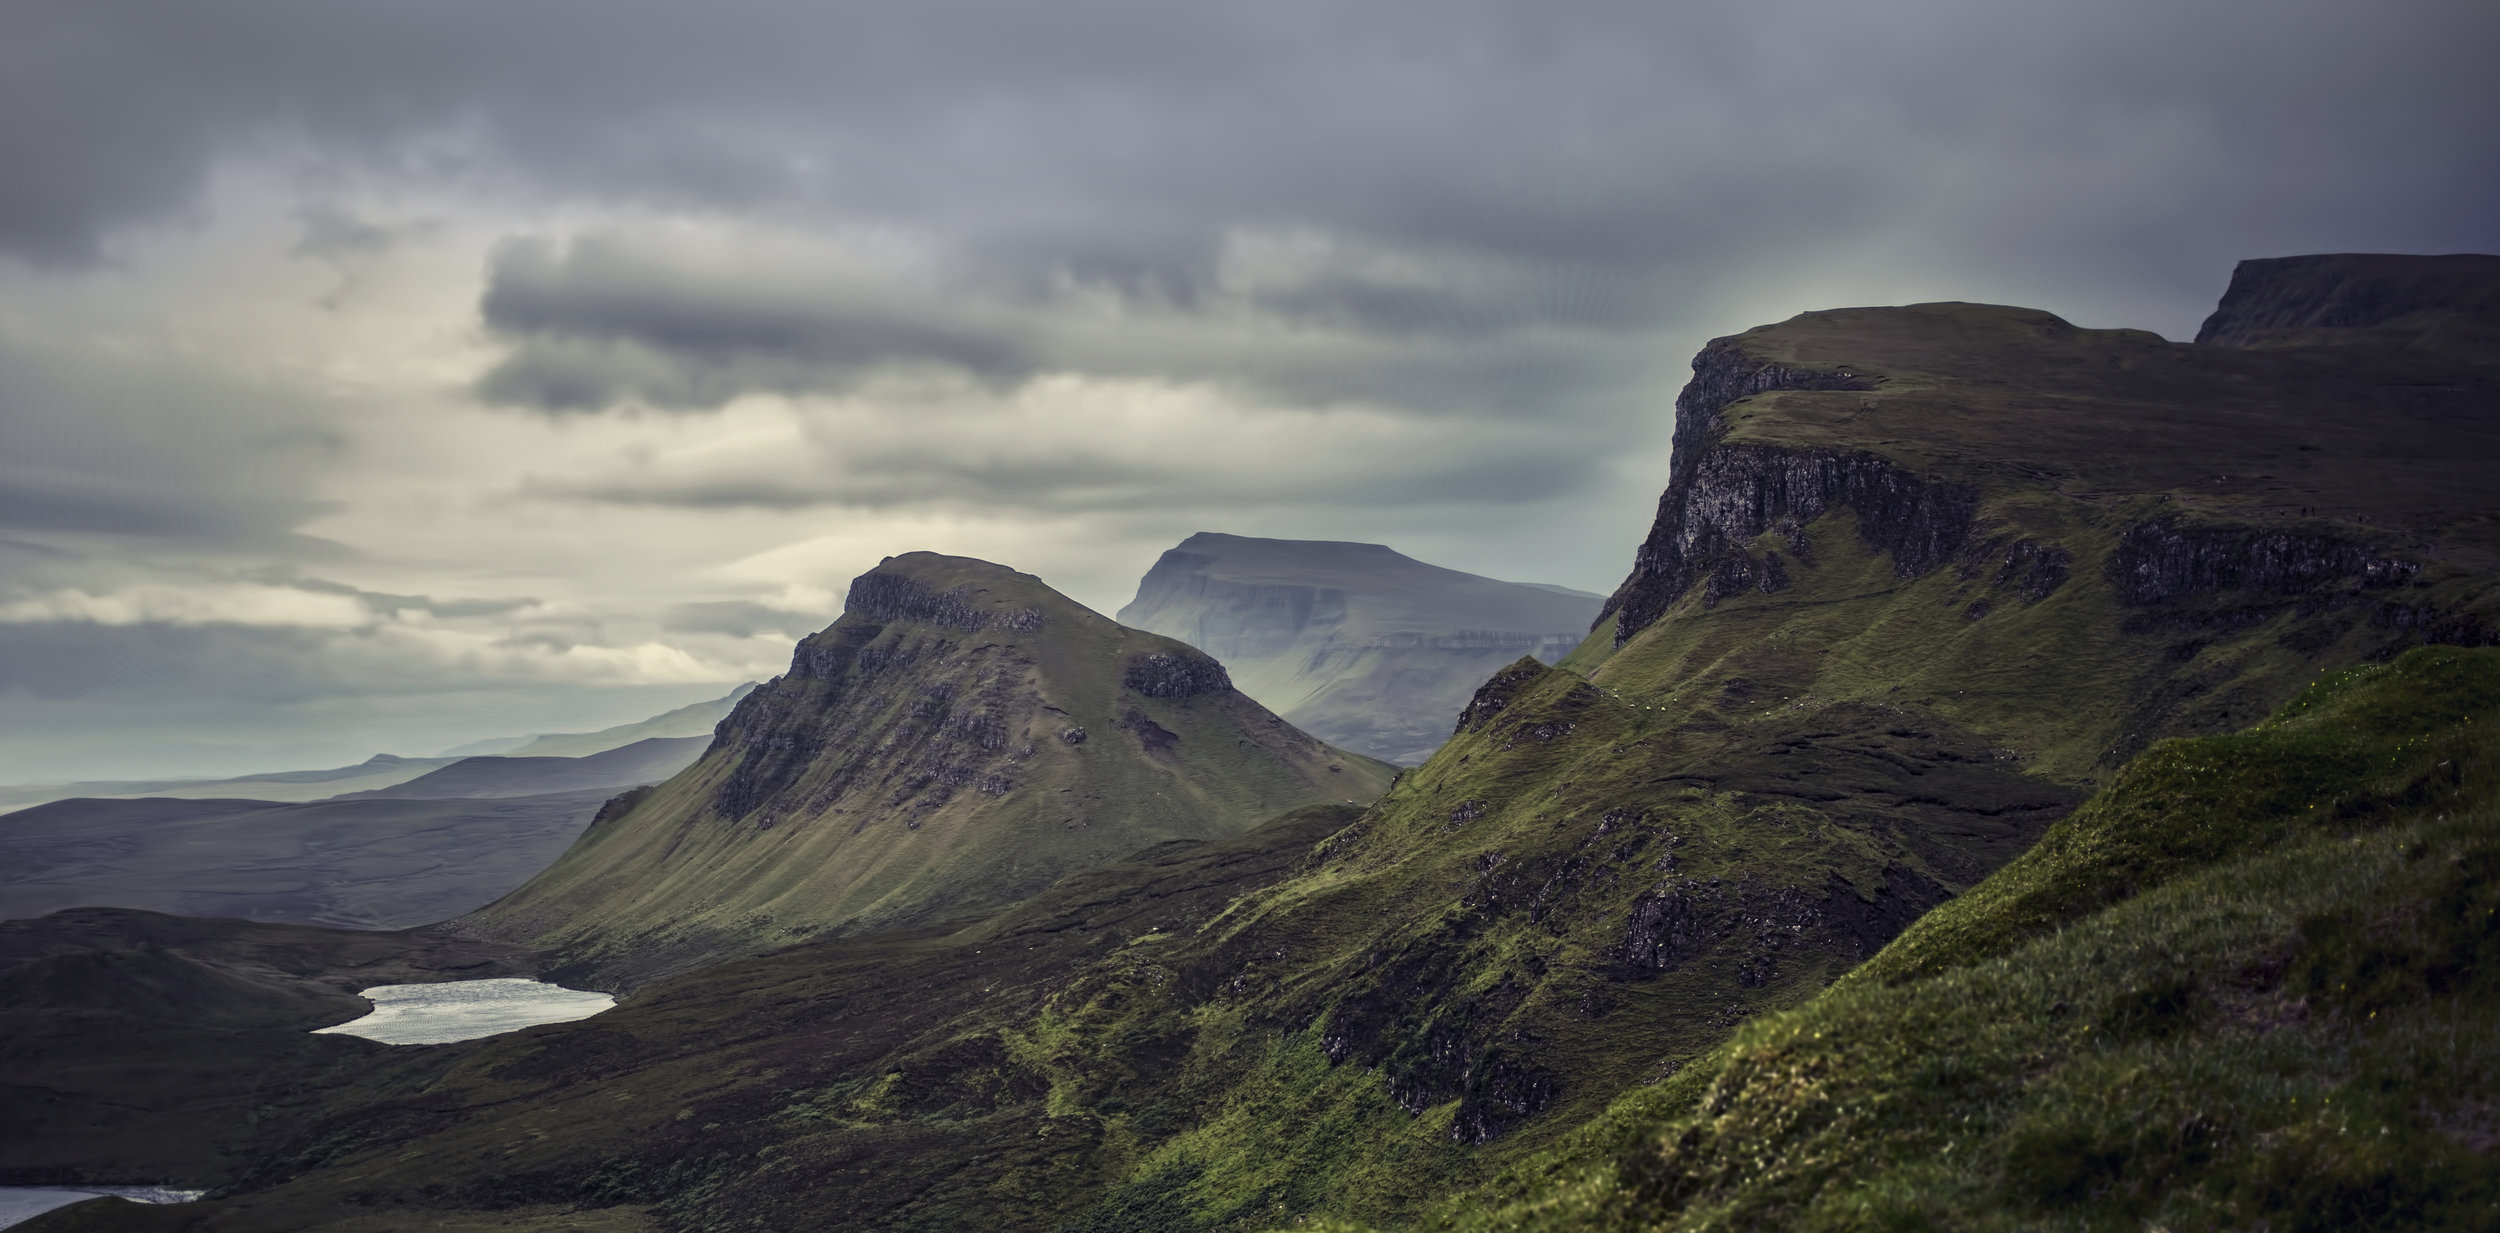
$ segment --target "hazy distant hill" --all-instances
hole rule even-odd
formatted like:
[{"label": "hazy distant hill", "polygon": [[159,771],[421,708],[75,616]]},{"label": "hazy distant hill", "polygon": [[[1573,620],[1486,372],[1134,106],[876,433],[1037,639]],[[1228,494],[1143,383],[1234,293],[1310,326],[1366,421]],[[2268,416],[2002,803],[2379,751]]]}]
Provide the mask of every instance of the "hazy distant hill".
[{"label": "hazy distant hill", "polygon": [[746,682],[723,697],[682,707],[633,723],[619,725],[589,733],[544,734],[516,740],[510,747],[500,750],[475,749],[472,753],[495,753],[510,757],[584,757],[655,738],[708,737],[739,701],[758,687],[756,682]]},{"label": "hazy distant hill", "polygon": [[340,799],[424,799],[501,798],[601,789],[612,791],[665,780],[699,758],[711,738],[707,735],[670,738],[653,738],[587,756],[524,757],[515,755],[466,758],[402,783]]},{"label": "hazy distant hill", "polygon": [[1181,639],[1222,660],[1243,691],[1323,740],[1394,762],[1419,763],[1449,737],[1459,711],[1477,686],[1505,664],[1525,654],[1553,663],[1585,637],[1604,597],[1550,585],[1505,582],[1427,564],[1376,544],[1265,539],[1201,532],[1166,553],[1142,579],[1135,599],[1117,614],[1122,623]]},{"label": "hazy distant hill", "polygon": [[[280,802],[309,801],[385,789],[474,756],[548,757],[571,758],[593,755],[654,738],[706,737],[737,701],[757,686],[750,681],[722,698],[682,707],[639,721],[592,732],[497,738],[471,742],[437,757],[410,758],[381,754],[354,766],[310,770],[255,773],[231,778],[94,781],[0,786],[0,810],[21,808],[56,800],[79,798],[133,799],[151,797],[243,799]],[[627,782],[647,782],[671,771]],[[571,790],[551,787],[536,791]]]},{"label": "hazy distant hill", "polygon": [[[398,928],[448,919],[495,899],[553,861],[609,798],[623,789],[665,780],[702,754],[709,736],[648,739],[588,757],[471,758],[454,761],[413,760],[435,769],[381,788],[309,802],[173,797],[61,799],[0,816],[0,917],[33,916],[73,906],[123,907],[195,915],[362,928]],[[327,789],[364,780],[353,774],[309,772],[259,781]]]},{"label": "hazy distant hill", "polygon": [[491,800],[346,800],[293,803],[241,800],[69,799],[0,816],[0,917],[33,917],[69,907],[97,906],[336,927],[396,929],[454,917],[506,893],[554,859],[590,821],[613,788]]},{"label": "hazy distant hill", "polygon": [[22,808],[55,800],[78,798],[131,799],[157,797],[196,799],[245,799],[280,802],[317,800],[352,792],[382,788],[405,781],[458,761],[452,757],[408,758],[382,754],[354,766],[300,771],[265,772],[224,779],[167,779],[0,786],[0,809]]}]

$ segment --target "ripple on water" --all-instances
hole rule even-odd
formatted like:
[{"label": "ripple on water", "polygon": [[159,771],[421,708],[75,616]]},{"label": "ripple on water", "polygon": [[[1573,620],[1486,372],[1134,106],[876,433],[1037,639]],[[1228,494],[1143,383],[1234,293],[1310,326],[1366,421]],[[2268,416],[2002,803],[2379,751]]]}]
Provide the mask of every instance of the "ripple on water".
[{"label": "ripple on water", "polygon": [[376,1005],[365,1017],[315,1031],[357,1036],[390,1044],[437,1044],[476,1039],[541,1024],[582,1020],[614,1007],[615,999],[611,994],[577,990],[525,978],[502,978],[422,984],[374,986],[360,994]]}]

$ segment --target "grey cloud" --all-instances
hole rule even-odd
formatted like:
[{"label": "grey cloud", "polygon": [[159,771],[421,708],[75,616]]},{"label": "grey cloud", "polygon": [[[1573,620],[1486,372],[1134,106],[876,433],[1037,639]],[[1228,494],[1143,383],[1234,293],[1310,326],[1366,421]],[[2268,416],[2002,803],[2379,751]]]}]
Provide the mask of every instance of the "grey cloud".
[{"label": "grey cloud", "polygon": [[948,277],[941,271],[794,273],[774,243],[690,252],[605,232],[558,244],[545,238],[510,242],[497,249],[481,308],[486,326],[509,350],[478,387],[487,400],[562,414],[631,403],[680,410],[712,409],[746,392],[840,393],[893,368],[940,367],[1000,388],[1043,371],[1224,382],[1303,406],[1355,401],[1430,414],[1513,412],[1527,406],[1586,413],[1636,385],[1674,377],[1664,355],[1638,326],[1660,313],[1611,275],[1560,280],[1493,262],[1435,262],[1430,255],[1362,248],[1350,241],[1295,270],[1244,272],[1247,286],[1211,283],[1178,302],[1152,289],[1114,288],[1115,314],[1101,312],[1101,288],[1060,288],[1056,295]]},{"label": "grey cloud", "polygon": [[650,473],[539,479],[529,488],[533,496],[614,505],[698,509],[756,508],[786,510],[832,507],[878,512],[940,508],[1057,515],[1152,510],[1248,511],[1297,504],[1345,511],[1445,505],[1506,506],[1545,501],[1591,484],[1608,464],[1586,435],[1559,431],[1549,436],[1507,435],[1463,442],[1435,457],[1336,458],[1324,469],[1294,457],[1170,453],[1149,457],[1087,453],[1082,439],[1066,444],[1056,457],[1037,451],[1003,458],[953,450],[943,441],[822,456],[809,482],[794,482],[780,474],[736,471],[688,479]]},{"label": "grey cloud", "polygon": [[631,396],[664,406],[712,406],[749,389],[844,389],[871,369],[898,364],[933,364],[1001,380],[1023,376],[1033,364],[1011,321],[970,319],[979,312],[911,296],[912,289],[869,284],[806,286],[767,270],[720,270],[658,260],[613,237],[590,235],[559,248],[541,239],[502,244],[492,259],[481,312],[488,329],[517,344],[514,354],[483,378],[480,391],[491,400],[561,411],[583,409]]},{"label": "grey cloud", "polygon": [[795,613],[748,601],[709,601],[675,604],[665,612],[661,628],[671,632],[720,634],[741,639],[761,634],[802,635],[826,624],[826,617]]},{"label": "grey cloud", "polygon": [[322,411],[293,391],[234,377],[191,360],[75,340],[68,345],[0,332],[0,426],[7,428],[7,454],[0,462],[0,529],[35,538],[96,536],[207,548],[283,547],[292,555],[318,550],[294,529],[333,505],[313,493],[315,466],[336,451],[337,441],[321,424]]},{"label": "grey cloud", "polygon": [[425,229],[380,224],[359,216],[336,203],[320,202],[302,208],[296,213],[303,232],[294,249],[296,255],[343,263],[371,257],[387,251],[411,231]]},{"label": "grey cloud", "polygon": [[[1224,226],[1311,223],[1404,245],[1445,246],[1591,272],[1636,269],[1686,282],[1772,255],[1784,240],[1838,230],[1869,236],[1937,204],[1938,185],[1982,210],[2031,220],[2019,233],[1957,240],[1974,266],[2048,250],[2058,271],[2090,278],[2110,236],[2093,213],[2188,223],[2177,256],[2225,266],[2248,246],[2345,247],[2329,237],[2365,231],[2380,245],[2483,243],[2500,160],[2500,98],[2485,64],[2500,18],[2470,0],[2226,0],[2186,7],[2148,0],[2007,7],[1963,0],[1871,6],[1816,0],[1717,9],[1620,3],[1179,5],[1141,3],[866,5],[612,3],[340,5],[304,0],[238,0],[209,11],[102,0],[17,9],[0,66],[0,156],[14,171],[0,242],[32,257],[91,253],[111,226],[180,209],[216,157],[281,146],[381,174],[494,179],[549,195],[907,224],[947,236],[983,265],[1040,279],[1062,270],[1185,294],[1201,285]],[[2033,163],[2090,173],[2044,189]]]},{"label": "grey cloud", "polygon": [[0,623],[0,696],[25,695],[40,699],[111,697],[132,701],[209,694],[241,703],[285,703],[370,690],[372,681],[346,682],[333,677],[321,652],[331,636],[311,631],[273,627],[140,625],[106,626],[82,622]]},{"label": "grey cloud", "polygon": [[240,573],[240,578],[317,593],[343,595],[358,599],[379,613],[421,611],[438,618],[453,619],[505,616],[538,604],[534,597],[438,599],[430,596],[378,592],[324,579],[300,576],[292,570],[282,567]]}]

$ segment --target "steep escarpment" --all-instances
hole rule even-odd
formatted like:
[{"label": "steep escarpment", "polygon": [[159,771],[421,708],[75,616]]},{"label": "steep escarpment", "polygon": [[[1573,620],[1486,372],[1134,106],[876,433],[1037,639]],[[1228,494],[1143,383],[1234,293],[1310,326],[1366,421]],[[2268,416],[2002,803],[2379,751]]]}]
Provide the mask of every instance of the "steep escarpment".
[{"label": "steep escarpment", "polygon": [[2500,256],[2476,255],[2325,254],[2251,260],[2240,263],[2218,307],[2201,326],[2196,342],[2239,347],[2363,346],[2401,348],[2490,361],[2500,359]]},{"label": "steep escarpment", "polygon": [[979,913],[1034,893],[1061,875],[1161,840],[1225,837],[1299,805],[1371,799],[1386,780],[1385,768],[1309,738],[1231,688],[1222,666],[1185,644],[1119,627],[1022,574],[982,562],[922,553],[892,558],[854,583],[843,618],[797,646],[789,672],[738,702],[700,761],[671,781],[610,809],[548,872],[471,919],[481,930],[556,945],[620,971],[648,962],[628,955],[683,954]]},{"label": "steep escarpment", "polygon": [[1523,654],[1552,663],[1577,644],[1597,606],[1595,596],[1506,582],[1429,565],[1375,544],[1276,540],[1200,532],[1162,555],[1118,617],[1124,623],[1183,640],[1223,661],[1243,690],[1306,730],[1335,744],[1396,762],[1419,763],[1447,737],[1452,717],[1484,676]]}]

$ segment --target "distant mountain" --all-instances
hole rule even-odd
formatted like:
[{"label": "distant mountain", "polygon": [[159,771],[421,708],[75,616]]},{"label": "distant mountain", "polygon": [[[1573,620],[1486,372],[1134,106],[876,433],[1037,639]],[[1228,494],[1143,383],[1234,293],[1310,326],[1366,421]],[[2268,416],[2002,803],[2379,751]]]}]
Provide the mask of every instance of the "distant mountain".
[{"label": "distant mountain", "polygon": [[446,919],[492,901],[547,865],[587,826],[614,788],[489,800],[358,799],[294,803],[247,800],[69,799],[0,815],[0,917],[32,917],[72,907],[118,907],[200,916],[366,929],[397,929]]},{"label": "distant mountain", "polygon": [[[0,810],[27,807],[51,801],[78,798],[133,799],[155,797],[246,799],[278,802],[309,801],[386,789],[470,757],[494,756],[574,758],[597,754],[654,738],[706,737],[737,701],[757,687],[750,681],[722,698],[678,708],[643,720],[592,732],[493,738],[466,743],[434,758],[406,758],[382,753],[354,766],[297,771],[269,772],[214,779],[188,778],[0,786]],[[664,779],[671,771],[621,781],[626,784]],[[570,790],[546,787],[535,791]]]},{"label": "distant mountain", "polygon": [[1526,586],[1533,589],[1566,596],[1601,601],[1606,597],[1602,594],[1553,584],[1539,583],[1516,583],[1512,585]]},{"label": "distant mountain", "polygon": [[22,808],[51,801],[78,798],[133,799],[159,797],[194,799],[244,799],[282,802],[320,800],[344,793],[382,788],[414,778],[458,760],[450,757],[406,758],[381,754],[354,766],[298,771],[266,772],[221,779],[174,779],[127,781],[93,781],[0,787],[0,809]]},{"label": "distant mountain", "polygon": [[594,790],[612,791],[663,781],[694,762],[710,742],[709,735],[650,739],[587,756],[491,756],[466,758],[401,783],[339,799],[491,799]]},{"label": "distant mountain", "polygon": [[746,682],[723,697],[674,709],[644,720],[587,733],[546,734],[516,739],[505,749],[473,749],[470,753],[525,757],[584,757],[655,738],[708,737],[739,701],[759,687],[756,682]]},{"label": "distant mountain", "polygon": [[1479,683],[1522,654],[1553,663],[1584,639],[1604,597],[1557,586],[1504,582],[1420,562],[1377,544],[1261,539],[1201,531],[1164,554],[1141,581],[1136,597],[1117,614],[1122,623],[1186,641],[1221,660],[1244,692],[1323,740],[1393,762],[1419,763],[1448,738],[1459,712]]},{"label": "distant mountain", "polygon": [[1389,782],[1391,767],[1326,747],[1232,688],[1222,665],[1184,644],[1116,625],[1028,576],[985,561],[916,553],[891,558],[853,583],[842,618],[799,644],[789,672],[741,701],[698,764],[603,822],[544,874],[466,922],[495,936],[565,947],[618,965],[647,966],[704,949],[785,942],[828,931],[961,917],[1032,895],[1058,877],[1164,840],[1230,837],[1292,807],[1370,800]]}]

